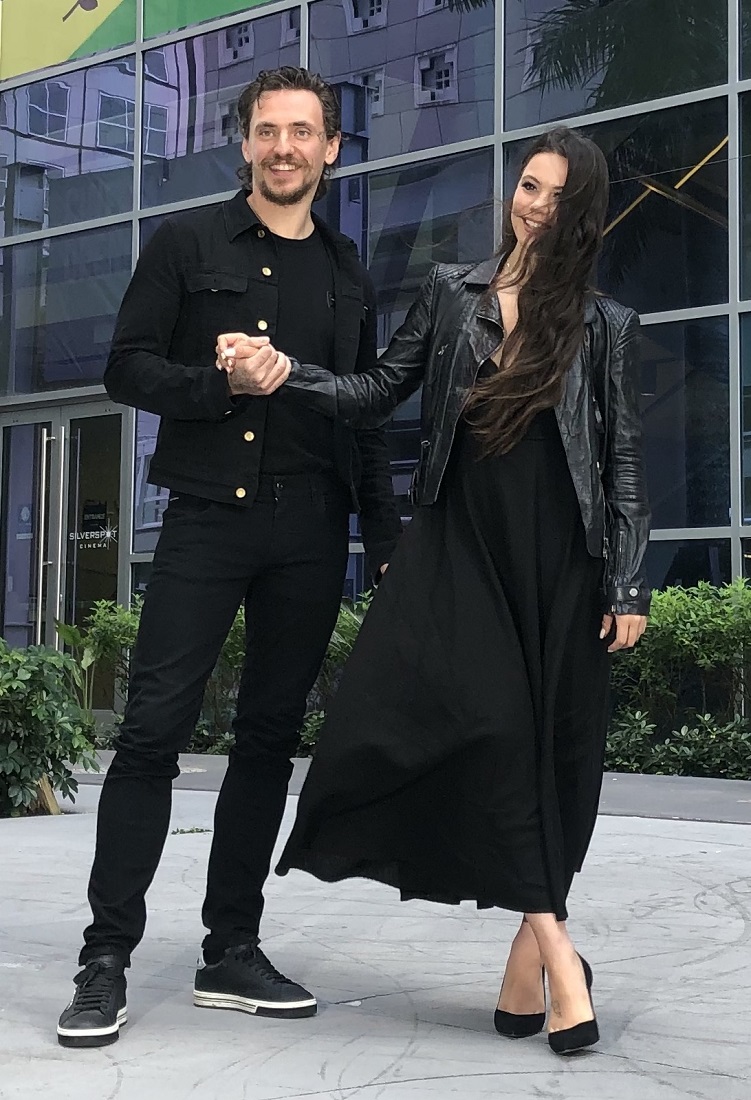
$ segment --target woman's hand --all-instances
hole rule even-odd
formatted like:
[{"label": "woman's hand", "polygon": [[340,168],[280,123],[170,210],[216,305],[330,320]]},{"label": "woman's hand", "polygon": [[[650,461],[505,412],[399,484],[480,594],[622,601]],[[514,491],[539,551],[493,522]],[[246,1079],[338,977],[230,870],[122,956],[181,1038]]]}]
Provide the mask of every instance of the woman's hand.
[{"label": "woman's hand", "polygon": [[632,648],[641,637],[646,629],[647,625],[647,617],[642,615],[626,614],[604,614],[599,638],[604,639],[611,631],[615,618],[616,630],[616,635],[614,640],[608,648],[611,653],[624,648]]}]

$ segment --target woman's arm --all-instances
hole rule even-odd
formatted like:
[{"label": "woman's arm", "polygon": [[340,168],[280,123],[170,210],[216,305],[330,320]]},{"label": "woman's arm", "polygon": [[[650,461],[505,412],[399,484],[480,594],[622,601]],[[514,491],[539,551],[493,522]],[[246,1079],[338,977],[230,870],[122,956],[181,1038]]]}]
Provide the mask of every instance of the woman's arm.
[{"label": "woman's arm", "polygon": [[650,517],[641,441],[642,429],[639,403],[640,381],[639,318],[631,311],[611,348],[607,369],[606,384],[608,388],[608,448],[603,475],[603,483],[607,508],[606,531],[608,542],[608,558],[606,566],[606,588],[608,611],[620,615],[646,615],[649,610],[651,594],[643,568],[643,559],[649,540]]},{"label": "woman's arm", "polygon": [[308,406],[330,417],[340,419],[349,426],[358,428],[375,427],[387,421],[397,407],[418,389],[423,380],[432,321],[432,312],[436,271],[435,266],[422,286],[403,323],[394,335],[377,366],[351,374],[337,375],[319,366],[291,360],[292,368],[284,388],[300,391]]}]

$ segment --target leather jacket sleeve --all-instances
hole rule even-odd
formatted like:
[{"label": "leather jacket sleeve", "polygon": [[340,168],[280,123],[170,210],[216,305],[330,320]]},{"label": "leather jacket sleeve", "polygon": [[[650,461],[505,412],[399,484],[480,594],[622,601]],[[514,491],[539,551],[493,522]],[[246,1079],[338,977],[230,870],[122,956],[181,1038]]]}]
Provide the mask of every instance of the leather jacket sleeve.
[{"label": "leather jacket sleeve", "polygon": [[[360,462],[360,474],[357,492],[362,537],[368,569],[375,585],[379,583],[381,566],[389,562],[402,531],[402,524],[394,493],[390,467],[390,459],[385,427],[354,431]],[[361,336],[355,370],[362,373],[375,367],[377,360],[376,304],[375,293],[370,277],[364,272],[365,297],[368,310],[366,323]]]},{"label": "leather jacket sleeve", "polygon": [[360,428],[376,427],[386,422],[397,407],[419,388],[425,373],[432,318],[432,305],[436,273],[435,267],[423,284],[403,323],[394,335],[377,365],[366,372],[337,375],[319,366],[292,361],[292,370],[284,386],[303,391],[308,406],[330,417],[339,419],[351,427]]},{"label": "leather jacket sleeve", "polygon": [[606,504],[606,563],[605,582],[607,610],[619,614],[649,614],[651,594],[643,568],[643,560],[649,537],[650,518],[641,443],[641,418],[639,406],[640,366],[638,316],[631,312],[614,341],[607,364],[608,407],[607,449],[602,477]]}]

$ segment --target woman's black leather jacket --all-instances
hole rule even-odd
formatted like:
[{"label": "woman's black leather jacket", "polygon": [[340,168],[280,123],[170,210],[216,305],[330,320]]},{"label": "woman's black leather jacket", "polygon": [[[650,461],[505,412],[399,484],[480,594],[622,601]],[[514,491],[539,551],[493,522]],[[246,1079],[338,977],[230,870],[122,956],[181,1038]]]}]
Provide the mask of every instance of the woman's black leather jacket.
[{"label": "woman's black leather jacket", "polygon": [[[379,426],[422,384],[421,453],[413,481],[413,500],[416,505],[431,505],[436,501],[461,413],[482,363],[499,347],[503,334],[499,302],[490,287],[498,268],[497,258],[473,267],[469,265],[437,265],[431,272],[404,321],[375,368],[360,374],[336,375],[318,366],[294,362],[287,386],[304,391],[306,404],[355,427]],[[636,313],[609,298],[593,295],[586,306],[584,342],[566,377],[564,393],[555,410],[584,525],[589,554],[605,558],[604,582],[605,610],[621,614],[647,614],[651,595],[641,566],[648,541],[650,518],[642,457],[639,400],[639,322]]]}]

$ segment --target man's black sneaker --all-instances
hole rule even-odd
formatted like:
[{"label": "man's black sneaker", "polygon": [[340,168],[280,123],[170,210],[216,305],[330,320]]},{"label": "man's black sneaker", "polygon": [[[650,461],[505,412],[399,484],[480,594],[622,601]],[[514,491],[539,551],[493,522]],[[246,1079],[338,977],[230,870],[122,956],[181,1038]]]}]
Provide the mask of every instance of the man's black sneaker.
[{"label": "man's black sneaker", "polygon": [[119,1028],[127,1022],[126,997],[126,981],[122,962],[116,955],[102,955],[91,959],[74,979],[76,990],[72,1000],[60,1017],[57,1029],[58,1040],[61,1045],[71,1047],[97,1047],[114,1043],[119,1037]]},{"label": "man's black sneaker", "polygon": [[199,965],[196,973],[194,989],[194,1004],[200,1007],[240,1010],[261,1016],[284,1018],[300,1018],[316,1015],[317,1001],[307,990],[283,976],[269,961],[258,946],[248,944],[228,949],[220,961],[212,965]]}]

